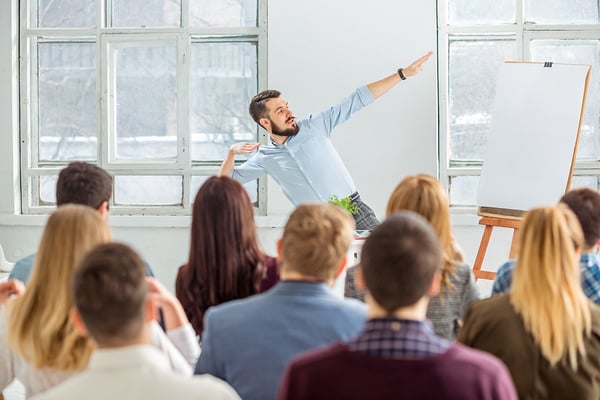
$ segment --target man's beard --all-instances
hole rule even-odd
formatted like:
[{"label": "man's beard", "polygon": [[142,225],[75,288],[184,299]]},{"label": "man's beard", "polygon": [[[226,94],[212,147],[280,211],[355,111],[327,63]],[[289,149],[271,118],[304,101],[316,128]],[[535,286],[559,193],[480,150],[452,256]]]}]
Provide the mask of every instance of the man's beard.
[{"label": "man's beard", "polygon": [[299,127],[296,123],[296,125],[297,126],[284,129],[280,129],[272,123],[272,134],[279,136],[287,137],[291,137],[296,135],[299,131]]}]

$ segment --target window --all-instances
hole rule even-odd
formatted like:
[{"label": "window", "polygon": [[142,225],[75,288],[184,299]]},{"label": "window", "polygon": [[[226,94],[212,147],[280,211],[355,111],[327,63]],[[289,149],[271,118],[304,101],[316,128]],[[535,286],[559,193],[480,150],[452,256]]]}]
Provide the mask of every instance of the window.
[{"label": "window", "polygon": [[[251,97],[266,83],[266,0],[27,0],[21,2],[20,16],[21,134],[22,208],[24,213],[37,213],[51,210],[55,202],[55,186],[58,172],[72,160],[83,160],[98,164],[114,176],[114,191],[110,209],[116,214],[189,214],[194,195],[207,177],[216,173],[229,146],[234,142],[264,140],[247,111]],[[263,178],[245,185],[252,200],[262,214],[267,210]]]},{"label": "window", "polygon": [[464,0],[438,0],[438,7],[440,118],[440,155],[441,177],[448,185],[452,207],[470,207],[476,205],[476,195],[484,148],[489,130],[497,77],[500,65],[506,60],[537,61],[588,64],[593,67],[580,136],[576,165],[572,187],[587,186],[599,189],[600,167],[600,125],[598,116],[600,111],[600,23],[598,0],[568,1],[564,0],[482,0],[475,2]]}]

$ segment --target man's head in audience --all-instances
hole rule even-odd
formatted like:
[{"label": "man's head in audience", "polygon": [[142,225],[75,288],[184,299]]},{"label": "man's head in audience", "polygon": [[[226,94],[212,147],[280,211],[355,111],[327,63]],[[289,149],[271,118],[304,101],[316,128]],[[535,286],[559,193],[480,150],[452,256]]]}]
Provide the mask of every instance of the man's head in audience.
[{"label": "man's head in audience", "polygon": [[582,252],[593,252],[600,241],[600,192],[589,188],[577,188],[566,193],[560,200],[560,202],[566,204],[576,216],[580,223],[584,234],[585,242],[585,247]]},{"label": "man's head in audience", "polygon": [[145,265],[137,253],[128,246],[118,243],[112,243],[97,246],[83,259],[72,280],[72,291],[75,307],[71,314],[74,325],[79,331],[92,337],[97,343],[99,348],[128,346],[138,344],[146,344],[150,342],[149,324],[153,319],[155,310],[154,305],[148,294],[148,286],[145,279]]},{"label": "man's head in audience", "polygon": [[72,162],[60,172],[57,182],[56,191],[56,197],[57,207],[66,204],[79,204],[91,207],[99,211],[101,215],[106,216],[109,209],[109,202],[112,192],[112,179],[111,175],[101,168],[95,165],[89,163],[76,161],[78,162]]},{"label": "man's head in audience", "polygon": [[332,283],[346,265],[346,256],[350,245],[353,239],[354,223],[352,218],[346,211],[339,207],[323,203],[299,205],[289,218],[284,229],[283,236],[278,242],[278,255],[282,264],[280,273],[282,280],[301,280]]},{"label": "man's head in audience", "polygon": [[[421,320],[425,318],[429,298],[438,294],[440,286],[442,258],[439,241],[435,232],[428,222],[420,216],[412,212],[403,211],[392,215],[373,230],[363,245],[358,279],[368,290],[367,301],[371,318],[394,315],[409,319]],[[404,315],[397,315],[402,311]]]}]

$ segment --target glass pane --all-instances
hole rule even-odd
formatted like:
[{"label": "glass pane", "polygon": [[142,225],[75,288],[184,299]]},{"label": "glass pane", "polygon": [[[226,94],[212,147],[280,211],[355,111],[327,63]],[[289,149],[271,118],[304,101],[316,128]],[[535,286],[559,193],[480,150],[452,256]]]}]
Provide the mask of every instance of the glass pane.
[{"label": "glass pane", "polygon": [[588,64],[592,66],[592,70],[586,100],[585,110],[581,129],[577,157],[581,160],[600,160],[600,129],[598,117],[600,113],[600,78],[597,71],[600,67],[600,42],[596,40],[585,41],[581,40],[535,40],[530,43],[532,61],[551,61],[561,63]]},{"label": "glass pane", "polygon": [[190,25],[193,27],[250,27],[257,26],[257,0],[223,0],[219,1],[211,0],[195,0],[190,2]]},{"label": "glass pane", "polygon": [[586,187],[591,188],[595,190],[600,190],[599,177],[597,176],[573,176],[571,184],[571,189],[582,187]]},{"label": "glass pane", "polygon": [[117,49],[116,53],[116,158],[146,160],[173,158],[177,156],[177,99],[176,76],[176,49],[174,45],[162,47],[132,47]]},{"label": "glass pane", "polygon": [[[190,204],[192,204],[198,191],[202,185],[210,177],[206,176],[191,176],[190,200]],[[253,205],[257,207],[258,189],[258,180],[254,180],[243,185],[247,191],[249,195],[251,201]]]},{"label": "glass pane", "polygon": [[479,0],[475,1],[469,0],[448,0],[448,24],[453,25],[482,24],[515,23],[516,17],[516,0]]},{"label": "glass pane", "polygon": [[39,193],[40,197],[39,202],[40,205],[56,204],[56,181],[58,181],[58,175],[54,175],[52,176],[41,176],[37,178],[39,183]]},{"label": "glass pane", "polygon": [[[39,149],[38,156],[39,161],[82,160],[96,160],[97,115],[96,108],[96,46],[92,43],[39,43],[38,48],[38,64],[37,68],[38,98]],[[36,80],[35,76],[31,79]]]},{"label": "glass pane", "polygon": [[97,8],[96,0],[39,0],[31,2],[31,10],[32,26],[36,27],[51,28],[92,28],[96,27]]},{"label": "glass pane", "polygon": [[181,22],[181,0],[113,0],[113,27],[165,27],[180,26]]},{"label": "glass pane", "polygon": [[252,43],[193,43],[192,52],[190,102],[191,156],[193,160],[214,161],[222,160],[231,144],[240,141],[257,141],[257,126],[248,113],[248,106],[252,97],[257,93],[257,58],[256,45]]},{"label": "glass pane", "polygon": [[451,206],[475,206],[477,202],[477,193],[479,180],[479,176],[454,176],[450,178],[450,202]]},{"label": "glass pane", "polygon": [[449,154],[450,162],[458,160],[482,160],[484,150],[490,128],[491,112],[495,95],[496,82],[500,66],[506,60],[514,60],[516,56],[516,43],[511,40],[467,41],[454,40],[449,43],[449,100],[448,104]]},{"label": "glass pane", "polygon": [[599,22],[598,9],[598,0],[525,0],[525,21],[540,24],[594,24]]},{"label": "glass pane", "polygon": [[182,205],[182,184],[183,180],[181,176],[115,176],[114,182],[115,202],[116,205]]}]

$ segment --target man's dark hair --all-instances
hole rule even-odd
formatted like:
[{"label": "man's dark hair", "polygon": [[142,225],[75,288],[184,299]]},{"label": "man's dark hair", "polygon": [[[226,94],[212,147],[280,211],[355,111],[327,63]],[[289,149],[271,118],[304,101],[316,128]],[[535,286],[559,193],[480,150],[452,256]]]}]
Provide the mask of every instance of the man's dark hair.
[{"label": "man's dark hair", "polygon": [[137,253],[128,246],[120,243],[111,243],[98,246],[86,255],[77,268],[72,280],[72,292],[74,303],[89,333],[98,344],[106,346],[117,346],[137,339],[142,331],[145,319],[145,311],[148,288],[145,278],[145,264]]},{"label": "man's dark hair", "polygon": [[420,299],[426,295],[430,286],[435,273],[440,270],[442,263],[441,249],[437,235],[429,223],[416,213],[408,211],[401,211],[389,217],[374,229],[366,240],[361,253],[361,266],[366,287],[375,301],[387,311],[391,313],[400,308],[415,304]]},{"label": "man's dark hair", "polygon": [[586,249],[593,248],[600,238],[600,192],[589,188],[577,188],[566,193],[560,200],[560,202],[566,204],[576,216],[580,223],[584,236]]},{"label": "man's dark hair", "polygon": [[109,201],[112,193],[112,179],[111,175],[101,168],[91,163],[79,162],[72,162],[60,172],[57,182],[56,191],[56,197],[57,207],[66,204],[79,204],[88,206],[97,209],[101,206],[104,201]]},{"label": "man's dark hair", "polygon": [[259,119],[266,116],[266,106],[265,104],[267,100],[280,97],[281,92],[274,90],[264,90],[253,97],[250,103],[249,108],[249,112],[254,121],[260,125]]}]

